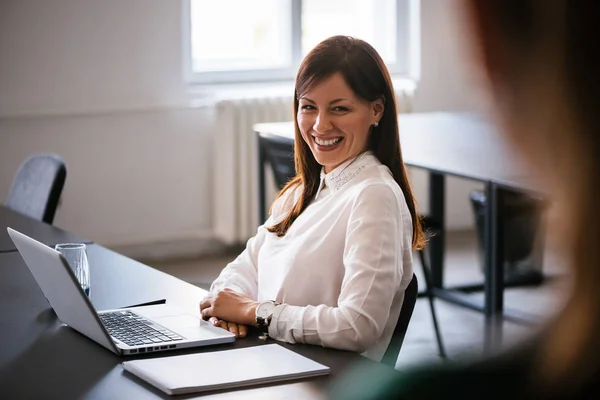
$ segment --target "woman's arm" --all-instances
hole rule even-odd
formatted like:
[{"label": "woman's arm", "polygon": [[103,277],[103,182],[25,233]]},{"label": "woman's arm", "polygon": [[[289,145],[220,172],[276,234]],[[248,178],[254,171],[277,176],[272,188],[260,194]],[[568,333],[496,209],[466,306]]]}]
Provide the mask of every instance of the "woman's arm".
[{"label": "woman's arm", "polygon": [[260,226],[255,236],[248,240],[246,247],[242,253],[233,261],[228,264],[222,271],[219,276],[212,284],[209,291],[212,293],[228,288],[247,295],[254,299],[257,299],[257,291],[258,279],[257,264],[258,252],[264,241],[265,234],[265,230],[264,226]]},{"label": "woman's arm", "polygon": [[373,184],[361,192],[353,204],[348,224],[343,258],[345,273],[337,306],[333,307],[322,305],[301,307],[282,304],[276,307],[269,330],[269,336],[292,343],[306,343],[360,352],[364,351],[373,345],[380,337],[387,323],[391,306],[402,279],[402,224],[411,224],[410,219],[403,220],[397,197],[392,188],[384,184]]},{"label": "woman's arm", "polygon": [[[258,253],[264,242],[266,235],[270,234],[265,228],[274,225],[281,216],[288,211],[298,194],[298,188],[291,188],[275,201],[272,207],[273,212],[265,223],[258,228],[257,233],[254,237],[248,240],[245,250],[233,261],[226,266],[218,277],[212,284],[209,291],[212,293],[228,288],[240,293],[246,294],[256,301],[257,298],[258,286]],[[287,199],[292,200],[291,204]]]}]

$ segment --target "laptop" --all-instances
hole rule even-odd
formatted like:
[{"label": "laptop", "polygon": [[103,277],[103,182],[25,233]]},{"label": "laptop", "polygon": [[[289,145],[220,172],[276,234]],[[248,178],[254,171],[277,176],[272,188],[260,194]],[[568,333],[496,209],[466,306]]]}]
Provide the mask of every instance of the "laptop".
[{"label": "laptop", "polygon": [[197,316],[167,304],[162,304],[102,311],[96,311],[62,254],[47,246],[11,228],[7,228],[8,233],[45,296],[61,321],[73,329],[118,355],[125,355],[154,352],[226,343],[235,341],[235,335],[219,327],[216,327]]}]

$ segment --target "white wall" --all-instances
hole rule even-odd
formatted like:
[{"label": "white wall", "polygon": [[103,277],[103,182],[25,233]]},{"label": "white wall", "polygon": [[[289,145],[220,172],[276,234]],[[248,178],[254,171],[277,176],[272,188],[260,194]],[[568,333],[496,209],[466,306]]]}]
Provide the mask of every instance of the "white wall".
[{"label": "white wall", "polygon": [[157,0],[50,0],[2,0],[0,6],[0,197],[5,199],[14,173],[22,160],[30,153],[49,151],[59,153],[67,161],[68,175],[61,206],[54,223],[100,243],[117,248],[148,243],[177,243],[168,249],[178,252],[199,248],[211,232],[211,216],[212,110],[208,108],[187,108],[186,86],[182,79],[181,2]]},{"label": "white wall", "polygon": [[91,113],[99,111],[172,106],[183,102],[185,86],[181,78],[182,63],[181,26],[181,1],[141,0],[2,0],[0,16],[0,114],[13,116],[22,115]]},{"label": "white wall", "polygon": [[[211,161],[214,124],[211,107],[189,108],[185,84],[182,79],[181,2],[158,0],[0,0],[0,199],[5,197],[18,164],[30,153],[44,151],[58,152],[68,163],[68,176],[63,198],[55,223],[98,242],[133,254],[146,252],[145,244],[167,244],[163,251],[179,253],[202,250],[211,234]],[[415,101],[415,111],[476,110],[479,102],[469,78],[470,74],[461,52],[460,26],[453,18],[453,0],[422,0],[422,82]],[[466,196],[472,185],[448,179],[448,221],[451,227],[462,228],[472,224]],[[414,181],[421,205],[426,209],[424,178],[415,171]]]},{"label": "white wall", "polygon": [[210,209],[211,201],[210,191],[211,136],[206,122],[211,119],[206,109],[176,109],[172,110],[74,116],[9,119],[0,121],[1,149],[0,192],[6,195],[13,174],[19,164],[29,153],[50,151],[61,155],[67,163],[67,179],[55,224],[110,246],[178,240],[192,240],[209,236],[211,226]]}]

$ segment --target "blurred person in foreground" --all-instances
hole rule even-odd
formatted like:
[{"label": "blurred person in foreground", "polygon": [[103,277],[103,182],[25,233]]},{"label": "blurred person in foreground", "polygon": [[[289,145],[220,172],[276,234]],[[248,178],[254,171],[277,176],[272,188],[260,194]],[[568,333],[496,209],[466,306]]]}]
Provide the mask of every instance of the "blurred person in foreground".
[{"label": "blurred person in foreground", "polygon": [[330,391],[331,397],[344,399],[497,398],[544,398],[600,398],[600,247],[599,238],[600,220],[598,211],[600,183],[600,0],[462,0],[463,16],[469,29],[472,54],[481,69],[495,106],[495,111],[505,136],[529,162],[544,191],[549,194],[558,216],[550,228],[555,247],[569,266],[573,281],[569,299],[561,310],[535,335],[517,346],[483,360],[453,365],[426,366],[403,373],[391,371],[388,376],[355,370],[339,380]]}]

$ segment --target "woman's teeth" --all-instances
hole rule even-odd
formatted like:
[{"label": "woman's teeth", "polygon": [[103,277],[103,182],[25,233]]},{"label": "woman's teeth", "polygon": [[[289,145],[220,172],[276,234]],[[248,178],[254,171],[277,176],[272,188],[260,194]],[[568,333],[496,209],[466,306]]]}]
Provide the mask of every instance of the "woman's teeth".
[{"label": "woman's teeth", "polygon": [[315,142],[319,145],[324,146],[332,146],[338,143],[342,140],[342,137],[334,138],[336,139],[327,140],[323,140],[316,137],[314,137]]}]

